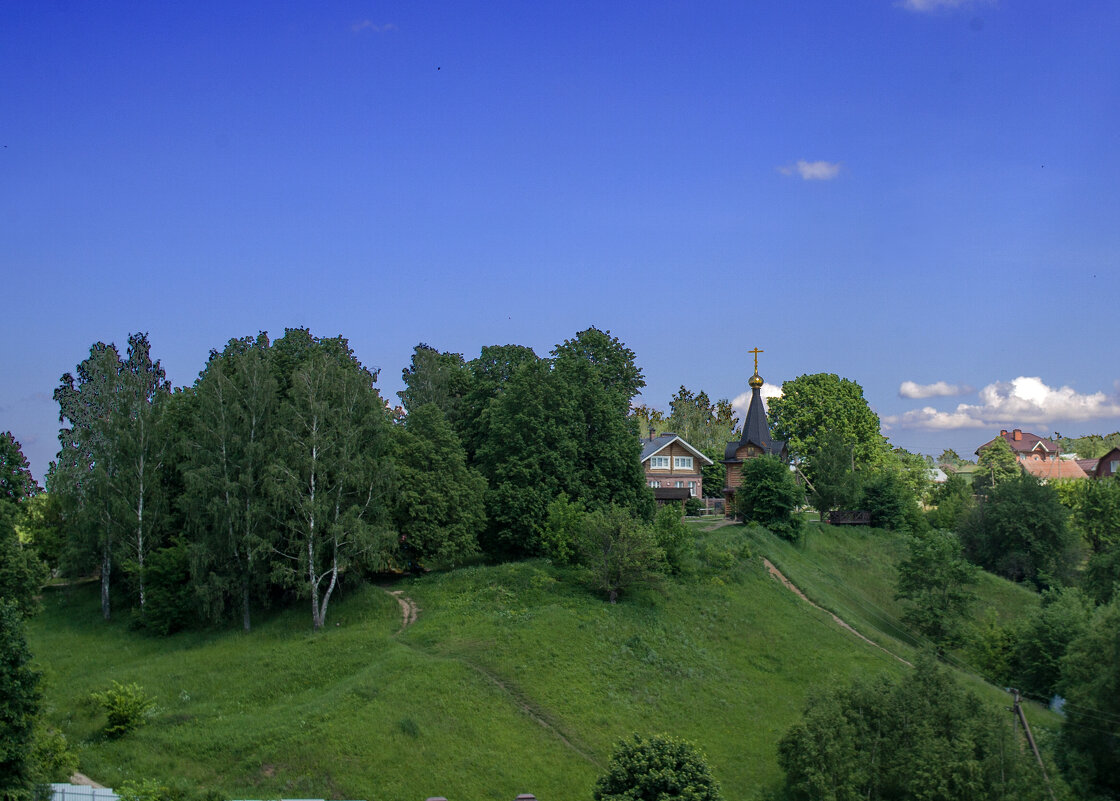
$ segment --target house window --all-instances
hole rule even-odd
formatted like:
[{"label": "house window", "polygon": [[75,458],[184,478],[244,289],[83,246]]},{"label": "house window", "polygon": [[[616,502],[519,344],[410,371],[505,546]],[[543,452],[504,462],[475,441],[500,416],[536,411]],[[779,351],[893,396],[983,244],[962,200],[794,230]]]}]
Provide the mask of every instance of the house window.
[{"label": "house window", "polygon": [[1110,472],[1114,474],[1120,471],[1120,460],[1114,460],[1110,462]]},{"label": "house window", "polygon": [[650,469],[669,469],[670,465],[670,460],[668,456],[654,456],[650,458]]},{"label": "house window", "polygon": [[652,488],[660,488],[660,482],[658,481],[650,481],[648,485]]},{"label": "house window", "polygon": [[684,469],[689,470],[693,469],[693,457],[689,456],[687,457],[678,456],[673,457],[674,469]]},{"label": "house window", "polygon": [[676,481],[675,483],[675,487],[678,488],[682,488],[682,482],[680,481]]},{"label": "house window", "polygon": [[696,490],[694,481],[689,481],[688,484],[689,493],[691,497],[696,497]]}]

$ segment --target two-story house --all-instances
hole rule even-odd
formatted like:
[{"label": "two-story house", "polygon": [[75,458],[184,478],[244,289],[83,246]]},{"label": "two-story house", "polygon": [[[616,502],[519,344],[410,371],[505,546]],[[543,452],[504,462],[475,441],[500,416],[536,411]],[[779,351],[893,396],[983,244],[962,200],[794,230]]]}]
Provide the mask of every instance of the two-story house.
[{"label": "two-story house", "polygon": [[674,433],[666,432],[644,441],[641,459],[647,483],[654,490],[654,496],[658,503],[673,501],[681,502],[690,497],[703,497],[701,467],[713,464],[712,460]]}]

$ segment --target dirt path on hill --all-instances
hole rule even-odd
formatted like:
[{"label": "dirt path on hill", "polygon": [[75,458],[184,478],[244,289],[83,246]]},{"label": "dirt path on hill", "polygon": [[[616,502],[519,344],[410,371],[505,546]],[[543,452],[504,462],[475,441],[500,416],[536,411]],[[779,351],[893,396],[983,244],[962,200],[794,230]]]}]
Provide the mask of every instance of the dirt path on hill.
[{"label": "dirt path on hill", "polygon": [[[604,766],[587,753],[575,745],[551,723],[544,717],[544,713],[530,704],[498,677],[480,665],[462,656],[454,656],[455,659],[484,677],[510,699],[526,716],[556,737],[563,745],[595,767],[602,769]],[[383,587],[384,591],[396,599],[401,609],[402,619],[401,626],[397,633],[398,636],[416,621],[421,610],[414,601],[403,594],[403,590],[391,590],[387,587]],[[409,647],[417,647],[406,642]]]},{"label": "dirt path on hill", "polygon": [[513,691],[498,677],[481,666],[461,657],[456,657],[463,663],[474,670],[493,684],[506,695],[510,697],[520,710],[533,721],[552,734],[566,747],[592,765],[600,769],[604,766],[587,753],[575,745],[551,723],[544,717],[541,711],[529,704]]},{"label": "dirt path on hill", "polygon": [[769,560],[763,557],[762,561],[770,573],[775,577],[788,589],[793,592],[801,599],[813,607],[829,614],[835,623],[860,639],[887,654],[906,665],[913,667],[911,663],[871,640],[835,614],[825,609],[812,601],[795,585]]},{"label": "dirt path on hill", "polygon": [[76,772],[69,777],[69,783],[76,785],[88,786],[97,789],[105,789],[105,786],[94,781],[87,776],[79,772]]},{"label": "dirt path on hill", "polygon": [[402,617],[402,621],[401,626],[397,633],[398,635],[402,633],[417,620],[420,609],[412,600],[403,594],[403,590],[390,590],[385,587],[385,591],[396,599],[401,609]]}]

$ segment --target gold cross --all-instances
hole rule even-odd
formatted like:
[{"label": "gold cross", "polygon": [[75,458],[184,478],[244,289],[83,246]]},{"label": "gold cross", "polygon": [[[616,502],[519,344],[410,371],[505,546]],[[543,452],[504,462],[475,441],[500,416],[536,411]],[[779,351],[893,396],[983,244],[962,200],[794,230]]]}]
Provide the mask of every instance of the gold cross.
[{"label": "gold cross", "polygon": [[757,348],[755,348],[746,352],[754,354],[754,373],[758,375],[758,354],[765,352]]}]

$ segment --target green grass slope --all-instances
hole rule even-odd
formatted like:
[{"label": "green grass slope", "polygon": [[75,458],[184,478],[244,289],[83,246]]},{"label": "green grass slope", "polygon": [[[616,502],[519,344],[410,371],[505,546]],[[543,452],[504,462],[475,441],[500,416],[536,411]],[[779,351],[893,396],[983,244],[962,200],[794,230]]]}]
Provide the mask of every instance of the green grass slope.
[{"label": "green grass slope", "polygon": [[[796,549],[757,529],[733,526],[699,534],[697,575],[630,595],[614,606],[587,592],[572,575],[541,561],[465,569],[401,581],[395,586],[421,607],[418,621],[402,633],[398,601],[377,586],[355,589],[332,606],[326,631],[313,635],[304,605],[277,614],[247,635],[236,632],[187,633],[157,640],[99,620],[94,587],[50,591],[29,630],[29,641],[46,678],[45,697],[50,716],[80,748],[82,770],[107,786],[150,776],[215,790],[227,798],[312,797],[379,799],[510,799],[524,791],[543,799],[586,799],[616,740],[633,732],[667,732],[699,742],[729,797],[758,798],[779,782],[776,741],[799,716],[809,692],[823,684],[884,672],[898,675],[906,666],[835,625],[829,615],[804,603],[767,573],[757,555],[765,553],[823,607],[845,596],[829,577],[835,575],[893,613],[893,565],[884,535],[863,531],[817,532]],[[159,703],[148,725],[114,742],[98,734],[105,718],[86,699],[113,680],[140,683]],[[873,629],[871,639],[904,649]]]}]

